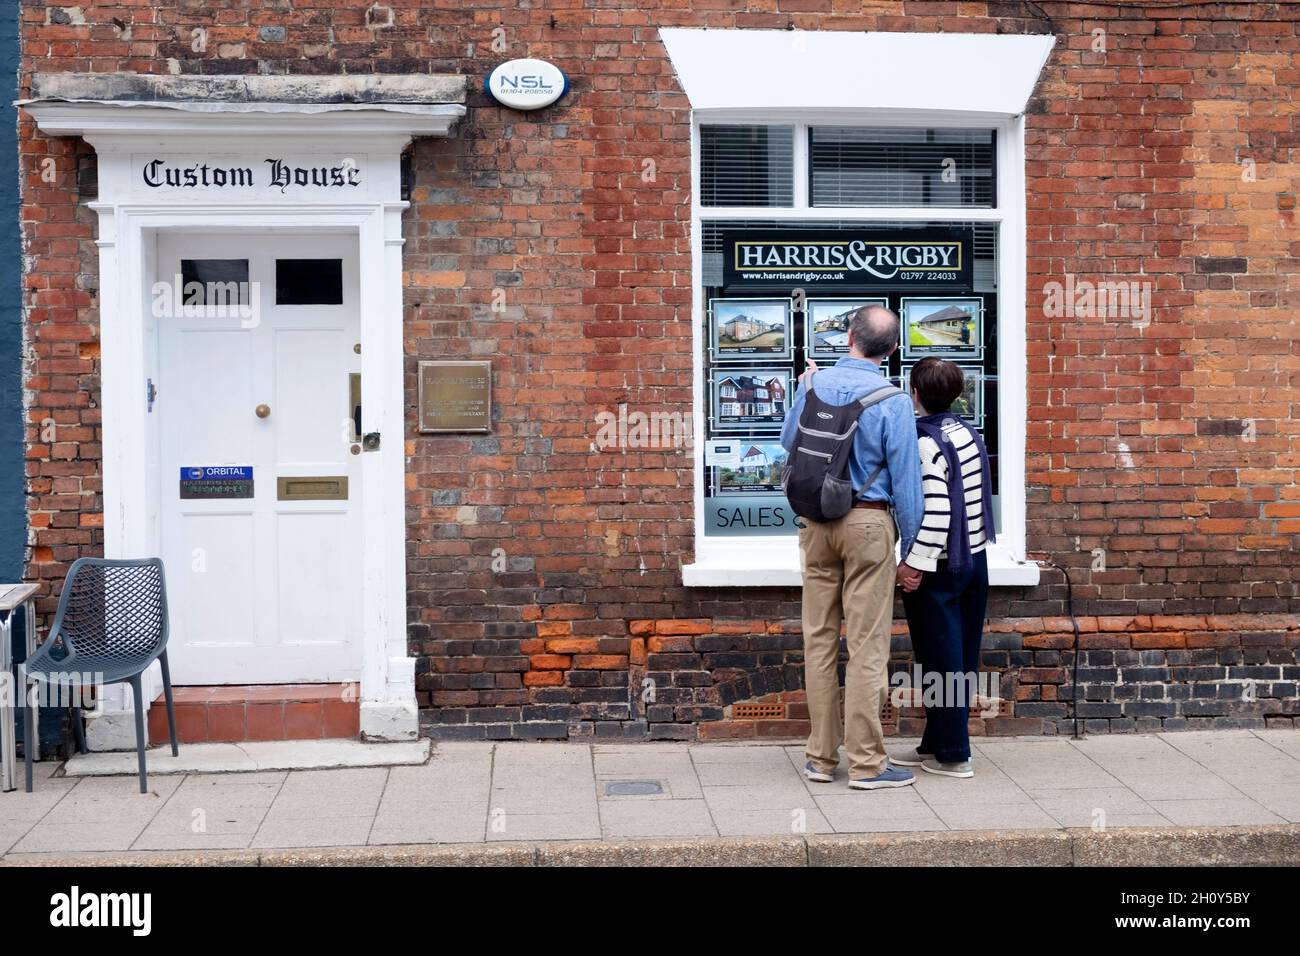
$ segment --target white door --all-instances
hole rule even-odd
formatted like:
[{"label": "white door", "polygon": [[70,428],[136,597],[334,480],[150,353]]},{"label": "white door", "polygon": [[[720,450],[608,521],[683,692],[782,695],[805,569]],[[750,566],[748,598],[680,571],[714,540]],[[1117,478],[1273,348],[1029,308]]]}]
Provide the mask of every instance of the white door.
[{"label": "white door", "polygon": [[[331,682],[358,679],[361,659],[361,607],[360,436],[353,434],[360,368],[357,240],[343,236],[261,234],[257,236],[175,234],[159,235],[157,253],[158,284],[150,290],[158,329],[158,371],[153,413],[159,416],[160,525],[170,604],[169,661],[176,684]],[[194,304],[199,289],[205,304]]]}]

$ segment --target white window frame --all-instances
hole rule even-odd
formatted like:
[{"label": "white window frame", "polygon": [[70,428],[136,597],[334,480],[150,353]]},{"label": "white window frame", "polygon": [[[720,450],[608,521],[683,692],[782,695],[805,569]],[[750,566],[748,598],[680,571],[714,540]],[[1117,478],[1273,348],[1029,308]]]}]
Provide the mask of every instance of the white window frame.
[{"label": "white window frame", "polygon": [[[1002,526],[996,542],[988,547],[990,584],[1027,586],[1038,583],[1039,566],[1025,559],[1026,521],[1025,455],[1027,423],[1025,152],[1023,116],[934,110],[844,109],[767,110],[745,109],[697,109],[692,111],[692,330],[693,364],[695,562],[683,566],[683,585],[704,587],[789,586],[801,584],[800,556],[795,535],[724,537],[706,535],[704,471],[707,390],[704,365],[703,222],[734,220],[830,220],[956,222],[998,222],[999,493]],[[830,207],[809,205],[809,126],[944,128],[990,128],[996,131],[996,207]],[[777,207],[702,207],[699,202],[700,164],[700,127],[706,125],[771,125],[794,126],[793,205]]]}]

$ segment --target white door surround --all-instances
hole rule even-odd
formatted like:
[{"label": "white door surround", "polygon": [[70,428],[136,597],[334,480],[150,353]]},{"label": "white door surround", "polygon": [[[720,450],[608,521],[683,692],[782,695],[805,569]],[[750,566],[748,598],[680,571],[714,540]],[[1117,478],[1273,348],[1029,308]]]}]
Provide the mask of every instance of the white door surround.
[{"label": "white door surround", "polygon": [[[358,590],[361,622],[361,730],[367,739],[411,739],[418,735],[413,659],[408,656],[406,635],[403,338],[400,155],[414,135],[445,135],[464,112],[461,78],[428,77],[441,100],[420,104],[408,83],[396,104],[375,101],[382,89],[360,102],[72,101],[62,97],[39,98],[21,103],[46,134],[82,136],[97,150],[100,196],[91,206],[99,216],[100,315],[105,557],[153,556],[161,552],[158,418],[149,408],[148,383],[157,382],[158,338],[148,294],[155,272],[158,233],[333,233],[355,237],[358,256],[363,433],[379,433],[379,449],[360,454],[362,536]],[[103,715],[92,722],[90,744],[98,750],[134,746],[129,697],[118,686],[105,697]],[[161,691],[155,672],[146,700]]]}]

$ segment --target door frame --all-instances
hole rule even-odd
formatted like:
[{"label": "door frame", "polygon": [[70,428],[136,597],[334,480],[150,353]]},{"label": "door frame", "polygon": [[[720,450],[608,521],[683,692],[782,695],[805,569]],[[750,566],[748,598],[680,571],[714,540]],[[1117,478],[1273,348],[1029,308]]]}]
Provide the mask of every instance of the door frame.
[{"label": "door frame", "polygon": [[417,733],[413,660],[407,656],[406,637],[403,342],[400,213],[405,203],[350,205],[299,203],[287,208],[187,204],[182,207],[121,205],[100,209],[101,319],[101,376],[103,417],[104,555],[110,558],[160,554],[161,545],[160,415],[148,411],[145,383],[157,380],[158,347],[147,291],[154,282],[156,239],[159,232],[175,230],[237,232],[315,229],[355,234],[358,248],[363,433],[380,432],[380,449],[361,454],[361,723],[363,735],[376,739],[413,739]]}]

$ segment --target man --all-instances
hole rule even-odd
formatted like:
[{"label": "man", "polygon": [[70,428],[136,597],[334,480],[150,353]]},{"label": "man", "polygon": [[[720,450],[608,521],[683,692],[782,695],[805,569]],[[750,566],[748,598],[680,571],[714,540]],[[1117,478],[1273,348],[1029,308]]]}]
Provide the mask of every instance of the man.
[{"label": "man", "polygon": [[[864,790],[906,786],[915,782],[912,772],[888,764],[879,716],[889,690],[887,672],[896,572],[895,546],[902,538],[904,554],[909,553],[920,527],[923,507],[919,457],[912,404],[901,392],[862,410],[853,442],[849,469],[856,497],[854,507],[843,518],[821,523],[803,519],[799,534],[803,568],[803,625],[807,698],[812,728],[807,747],[806,778],[816,782],[832,782],[839,759],[838,749],[843,739],[849,763],[849,787]],[[880,368],[899,345],[899,319],[881,305],[855,310],[849,321],[849,356],[823,371],[810,361],[785,422],[781,440],[787,452],[792,448],[809,388],[824,402],[846,406],[887,384]],[[846,668],[843,724],[839,714],[838,658],[841,622],[845,620],[849,658]]]}]

